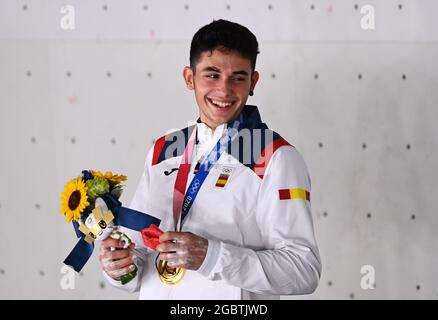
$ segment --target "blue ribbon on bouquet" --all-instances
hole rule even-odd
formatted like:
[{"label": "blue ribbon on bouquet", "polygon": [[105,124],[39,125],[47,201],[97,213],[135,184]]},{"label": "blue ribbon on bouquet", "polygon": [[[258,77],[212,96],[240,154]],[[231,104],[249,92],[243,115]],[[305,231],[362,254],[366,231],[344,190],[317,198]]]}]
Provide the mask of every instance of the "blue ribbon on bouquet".
[{"label": "blue ribbon on bouquet", "polygon": [[[105,195],[100,196],[114,215],[114,224],[116,225],[125,227],[136,231],[140,231],[143,229],[148,227],[152,224],[159,226],[161,220],[147,214],[121,206],[121,202],[116,197],[110,193],[103,194]],[[80,238],[76,245],[64,261],[64,264],[71,266],[76,272],[80,272],[83,267],[91,256],[94,248],[94,243],[90,244],[84,240],[85,235],[79,230],[79,224],[75,221],[73,221],[73,227],[78,238]]]}]

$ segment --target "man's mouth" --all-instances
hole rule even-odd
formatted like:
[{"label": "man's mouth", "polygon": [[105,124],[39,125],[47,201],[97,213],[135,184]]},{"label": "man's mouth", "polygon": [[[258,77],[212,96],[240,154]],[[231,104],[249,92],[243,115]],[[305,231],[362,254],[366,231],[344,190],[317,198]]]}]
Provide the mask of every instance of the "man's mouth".
[{"label": "man's mouth", "polygon": [[229,108],[233,105],[234,105],[235,101],[229,101],[219,100],[212,98],[207,98],[207,101],[213,106],[217,108],[225,110]]}]

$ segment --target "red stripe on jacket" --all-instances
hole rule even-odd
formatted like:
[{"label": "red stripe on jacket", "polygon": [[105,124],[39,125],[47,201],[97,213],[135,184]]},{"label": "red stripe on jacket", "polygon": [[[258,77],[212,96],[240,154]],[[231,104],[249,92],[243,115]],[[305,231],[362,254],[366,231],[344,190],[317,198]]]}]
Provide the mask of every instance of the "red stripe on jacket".
[{"label": "red stripe on jacket", "polygon": [[159,161],[159,159],[164,147],[166,139],[165,140],[166,136],[164,136],[160,138],[155,142],[153,154],[152,165],[154,165],[158,163]]},{"label": "red stripe on jacket", "polygon": [[253,168],[253,171],[262,179],[263,179],[266,169],[271,158],[275,151],[282,146],[286,145],[290,145],[286,140],[282,138],[278,138],[268,145],[262,152],[260,156],[256,162]]}]

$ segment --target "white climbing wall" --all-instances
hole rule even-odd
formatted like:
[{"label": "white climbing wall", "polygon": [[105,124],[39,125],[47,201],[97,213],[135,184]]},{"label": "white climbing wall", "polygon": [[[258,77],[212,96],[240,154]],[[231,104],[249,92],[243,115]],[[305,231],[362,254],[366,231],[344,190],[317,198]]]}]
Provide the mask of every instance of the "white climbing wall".
[{"label": "white climbing wall", "polygon": [[[197,29],[215,19],[224,18],[246,25],[258,36],[261,51],[257,65],[262,77],[249,103],[258,105],[265,121],[295,146],[305,157],[312,179],[312,206],[315,226],[323,263],[323,272],[318,290],[304,299],[436,299],[438,295],[437,267],[438,219],[435,194],[438,190],[437,150],[438,144],[438,0],[340,0],[174,1],[140,0],[65,1],[55,0],[0,0],[0,218],[2,237],[0,244],[0,298],[87,299],[133,299],[138,297],[108,287],[101,274],[96,252],[81,274],[74,277],[74,290],[62,289],[62,261],[76,242],[73,230],[58,212],[60,194],[65,183],[86,168],[109,170],[130,176],[122,200],[128,205],[141,174],[145,156],[154,138],[173,128],[182,128],[198,114],[192,93],[186,90],[181,75],[182,67],[187,64],[191,37]],[[374,9],[375,29],[366,29],[362,24],[368,4]],[[65,4],[74,9],[74,29],[66,29],[65,12],[60,11]]]}]

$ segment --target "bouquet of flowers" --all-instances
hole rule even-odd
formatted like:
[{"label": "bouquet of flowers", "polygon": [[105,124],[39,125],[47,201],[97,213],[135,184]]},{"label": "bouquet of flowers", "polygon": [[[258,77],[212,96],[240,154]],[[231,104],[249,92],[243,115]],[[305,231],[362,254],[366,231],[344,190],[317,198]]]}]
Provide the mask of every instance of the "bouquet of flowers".
[{"label": "bouquet of flowers", "polygon": [[[80,176],[71,180],[65,185],[64,190],[61,195],[61,206],[60,211],[65,217],[68,223],[73,221],[76,233],[82,232],[83,238],[89,245],[93,246],[94,240],[102,240],[108,237],[118,240],[121,240],[124,244],[124,248],[128,247],[131,241],[126,235],[118,230],[118,226],[114,224],[114,214],[109,210],[105,203],[100,197],[109,194],[113,197],[118,200],[122,193],[122,187],[121,183],[127,180],[127,177],[123,175],[113,175],[111,171],[104,174],[99,171],[89,170],[84,170]],[[124,285],[136,276],[137,269],[119,278]]]},{"label": "bouquet of flowers", "polygon": [[100,196],[108,192],[115,196],[118,199],[121,195],[122,191],[122,187],[121,183],[127,180],[127,177],[123,175],[113,175],[112,172],[107,172],[103,175],[100,171],[88,170],[84,170],[80,176],[75,179],[70,180],[64,187],[64,191],[61,196],[61,205],[60,212],[65,215],[67,222],[76,221],[80,224],[81,222],[85,222],[84,218],[91,214],[96,205],[96,199]]}]

